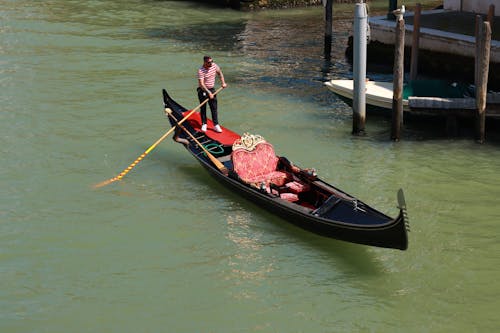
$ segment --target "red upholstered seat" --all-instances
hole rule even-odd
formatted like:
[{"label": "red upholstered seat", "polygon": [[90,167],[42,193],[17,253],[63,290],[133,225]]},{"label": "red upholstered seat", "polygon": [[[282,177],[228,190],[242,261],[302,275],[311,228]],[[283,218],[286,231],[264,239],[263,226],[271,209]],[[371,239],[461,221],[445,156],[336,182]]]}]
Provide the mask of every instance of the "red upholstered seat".
[{"label": "red upholstered seat", "polygon": [[242,180],[248,183],[258,184],[265,183],[267,187],[270,183],[280,186],[284,185],[289,178],[288,174],[284,172],[276,170],[279,158],[275,154],[274,150],[271,144],[264,141],[257,144],[254,149],[250,151],[242,148],[237,149],[232,152],[232,157],[234,170]]},{"label": "red upholstered seat", "polygon": [[[299,201],[298,193],[310,190],[309,186],[300,182],[294,180],[292,174],[284,171],[277,170],[279,159],[275,154],[273,146],[258,135],[252,135],[245,133],[242,137],[234,142],[233,146],[232,159],[234,170],[243,181],[259,188],[265,188],[267,192],[279,195],[283,199],[292,202]],[[286,190],[282,191],[275,188],[272,189],[271,184]]]}]

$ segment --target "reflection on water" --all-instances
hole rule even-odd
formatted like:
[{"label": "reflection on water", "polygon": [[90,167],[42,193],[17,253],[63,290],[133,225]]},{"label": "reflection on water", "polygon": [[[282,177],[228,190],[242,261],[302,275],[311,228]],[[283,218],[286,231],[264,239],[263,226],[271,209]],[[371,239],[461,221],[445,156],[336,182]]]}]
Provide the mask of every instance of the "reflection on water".
[{"label": "reflection on water", "polygon": [[232,211],[227,217],[227,237],[235,246],[235,251],[229,259],[227,263],[230,269],[230,274],[224,278],[233,286],[233,290],[232,294],[235,299],[244,298],[254,298],[259,296],[251,291],[255,285],[263,284],[263,281],[270,278],[269,274],[274,270],[275,263],[273,263],[274,259],[270,258],[266,258],[263,249],[265,245],[260,238],[260,234],[251,231],[251,214],[241,210],[237,210],[233,213]]},{"label": "reflection on water", "polygon": [[317,17],[311,16],[309,17],[296,17],[276,18],[269,20],[258,18],[247,21],[245,28],[238,37],[240,52],[245,53],[245,58],[251,65],[252,72],[246,72],[244,83],[249,84],[262,84],[271,86],[276,89],[284,89],[293,90],[296,94],[306,96],[314,89],[318,89],[332,71],[332,67],[335,66],[335,75],[342,75],[342,69],[347,76],[349,69],[344,56],[345,47],[344,38],[347,34],[346,26],[348,21],[339,20],[335,21],[332,55],[332,61],[325,59],[323,53],[325,41],[317,36],[322,36],[321,25],[317,25]]},{"label": "reflection on water", "polygon": [[349,18],[340,18],[334,21],[334,29],[332,55],[331,59],[324,59],[324,41],[322,37],[323,26],[318,23],[318,16],[323,15],[319,9],[305,14],[289,15],[283,16],[252,13],[234,13],[230,16],[224,16],[225,20],[218,20],[212,24],[200,24],[196,21],[188,21],[181,24],[170,24],[167,20],[163,26],[146,28],[144,32],[147,37],[174,44],[181,44],[185,47],[201,50],[201,52],[229,52],[229,56],[240,58],[237,70],[243,71],[237,77],[237,84],[260,85],[281,89],[291,90],[302,96],[307,96],[314,90],[322,89],[322,83],[328,78],[349,76],[350,67],[345,59],[346,42],[352,24]]},{"label": "reflection on water", "polygon": [[205,24],[186,24],[182,26],[168,26],[150,29],[146,29],[145,33],[148,38],[156,39],[160,41],[167,41],[176,44],[181,44],[188,47],[197,48],[201,50],[222,51],[234,50],[237,46],[238,36],[241,31],[245,28],[245,22],[241,21],[233,22],[219,22],[208,29]]}]

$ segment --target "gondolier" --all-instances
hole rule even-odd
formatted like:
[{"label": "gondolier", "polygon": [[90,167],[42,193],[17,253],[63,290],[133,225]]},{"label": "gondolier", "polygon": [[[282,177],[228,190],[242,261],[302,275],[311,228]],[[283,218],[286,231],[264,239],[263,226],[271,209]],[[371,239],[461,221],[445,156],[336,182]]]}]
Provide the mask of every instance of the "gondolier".
[{"label": "gondolier", "polygon": [[[197,93],[200,103],[209,98],[209,104],[215,131],[221,133],[222,130],[218,122],[217,106],[217,96],[214,94],[215,90],[215,82],[216,76],[219,76],[223,88],[227,87],[223,74],[219,66],[213,62],[213,60],[210,56],[206,55],[203,58],[203,65],[199,68],[197,73],[198,83]],[[206,105],[203,105],[200,110],[202,122],[201,131],[206,132],[207,130],[207,126]]]}]

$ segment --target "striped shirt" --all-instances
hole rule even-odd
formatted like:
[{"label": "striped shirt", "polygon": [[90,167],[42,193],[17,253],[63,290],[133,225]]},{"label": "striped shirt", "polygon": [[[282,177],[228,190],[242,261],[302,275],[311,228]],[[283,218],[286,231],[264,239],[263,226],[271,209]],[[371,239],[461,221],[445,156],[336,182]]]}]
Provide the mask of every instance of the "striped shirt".
[{"label": "striped shirt", "polygon": [[215,84],[215,80],[217,72],[221,69],[219,67],[217,64],[213,63],[211,67],[207,69],[203,66],[199,68],[198,72],[198,76],[197,74],[199,80],[203,80],[205,87],[209,89],[214,88]]}]

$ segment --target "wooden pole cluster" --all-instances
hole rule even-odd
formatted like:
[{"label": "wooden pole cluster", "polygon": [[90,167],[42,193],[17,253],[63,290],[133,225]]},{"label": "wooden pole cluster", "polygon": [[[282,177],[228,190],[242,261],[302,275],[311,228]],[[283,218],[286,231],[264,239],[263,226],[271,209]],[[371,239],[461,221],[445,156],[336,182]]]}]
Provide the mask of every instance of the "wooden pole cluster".
[{"label": "wooden pole cluster", "polygon": [[391,140],[399,141],[401,137],[401,132],[403,121],[403,92],[404,70],[404,49],[405,27],[405,22],[403,17],[396,22],[396,34],[395,47],[393,77],[393,90],[392,113]]},{"label": "wooden pole cluster", "polygon": [[491,38],[491,28],[489,22],[477,23],[483,20],[476,18],[476,28],[477,26],[476,37],[476,48],[475,67],[476,71],[475,75],[476,93],[476,138],[479,143],[483,143],[485,140],[485,115],[487,90],[489,66]]}]

